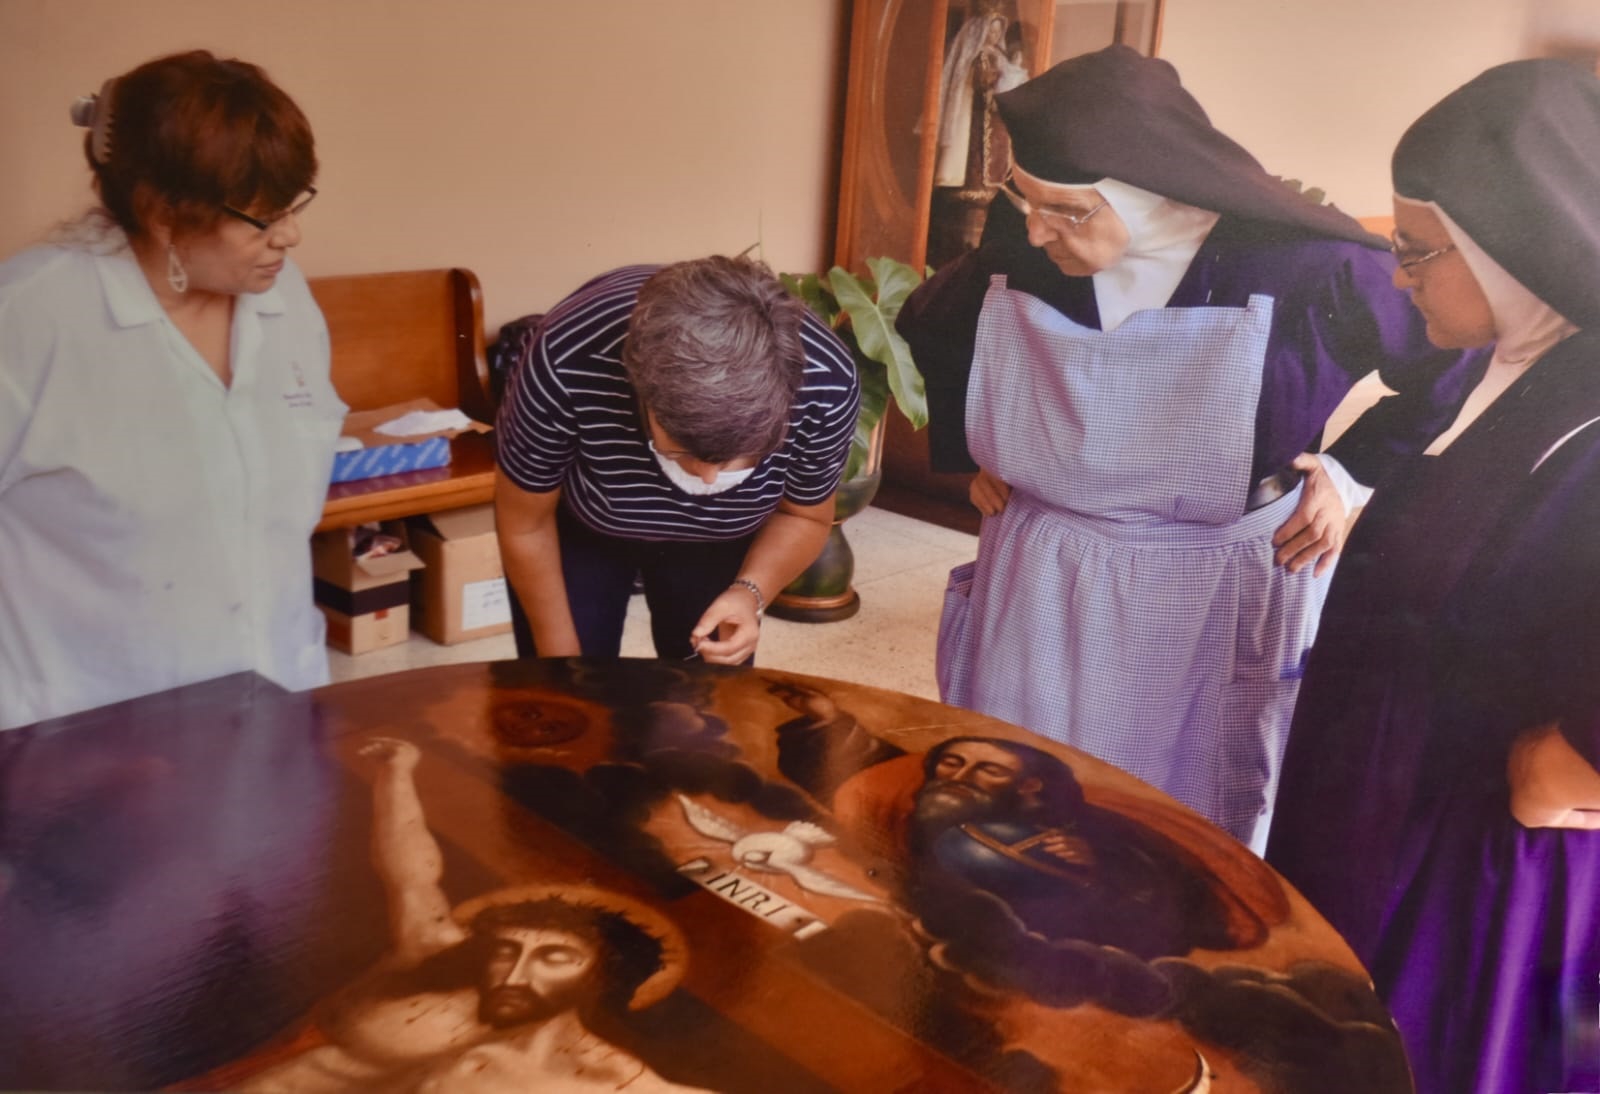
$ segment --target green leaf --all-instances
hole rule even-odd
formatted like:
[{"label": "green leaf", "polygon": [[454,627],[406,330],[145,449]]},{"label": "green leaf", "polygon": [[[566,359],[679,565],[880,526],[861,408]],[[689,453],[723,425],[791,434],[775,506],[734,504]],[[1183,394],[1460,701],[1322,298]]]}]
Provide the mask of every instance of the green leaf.
[{"label": "green leaf", "polygon": [[864,468],[869,452],[871,433],[887,408],[889,397],[889,389],[885,368],[876,362],[863,359],[857,354],[857,366],[860,390],[860,409],[844,474],[846,480],[853,478]]},{"label": "green leaf", "polygon": [[[904,264],[890,259],[869,260],[869,266],[876,276],[876,281],[860,278],[837,266],[830,270],[828,279],[841,308],[848,315],[859,353],[886,367],[889,386],[897,404],[915,428],[922,428],[927,422],[926,396],[922,378],[914,363],[909,347],[893,328],[893,322],[906,297],[919,281],[914,271]],[[875,295],[869,286],[880,289]]]},{"label": "green leaf", "polygon": [[905,342],[892,327],[907,297],[932,271],[930,267],[920,274],[906,263],[883,257],[866,260],[870,275],[860,276],[835,266],[824,279],[814,274],[779,274],[782,284],[835,330],[853,353],[861,388],[861,404],[845,472],[846,479],[858,475],[867,463],[870,438],[892,399],[916,429],[928,423],[924,383]]},{"label": "green leaf", "polygon": [[906,299],[924,279],[909,265],[887,257],[866,259],[876,284],[875,296],[879,307],[891,320],[897,316]]},{"label": "green leaf", "polygon": [[878,286],[877,296],[878,310],[886,321],[895,351],[894,360],[884,362],[890,367],[889,380],[894,391],[897,404],[914,427],[919,429],[926,425],[928,419],[924,382],[914,362],[909,346],[893,328],[904,302],[925,278],[909,265],[891,258],[881,257],[866,260]]},{"label": "green leaf", "polygon": [[832,327],[836,325],[839,309],[837,302],[832,293],[817,274],[809,273],[798,277],[791,274],[779,274],[780,281],[791,294],[799,298],[817,315]]}]

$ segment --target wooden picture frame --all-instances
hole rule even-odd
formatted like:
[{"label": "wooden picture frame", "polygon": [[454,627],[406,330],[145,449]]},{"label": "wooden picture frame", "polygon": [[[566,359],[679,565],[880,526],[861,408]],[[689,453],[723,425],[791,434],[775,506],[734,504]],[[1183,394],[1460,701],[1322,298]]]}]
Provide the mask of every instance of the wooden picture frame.
[{"label": "wooden picture frame", "polygon": [[[938,186],[939,126],[947,59],[958,58],[963,28],[997,13],[1008,23],[1000,35],[1005,58],[981,74],[991,95],[1005,69],[1036,75],[1059,61],[1120,41],[1153,56],[1159,47],[1164,0],[854,0],[835,252],[836,264],[863,273],[866,259],[885,255],[919,268],[939,265],[977,243],[997,184],[1009,163],[1009,148],[975,81],[966,161],[973,185]],[[887,509],[968,532],[977,532],[979,513],[967,500],[969,474],[931,471],[926,432],[915,431],[901,414],[886,414],[882,481],[873,503]],[[975,130],[981,139],[975,150],[969,138]]]},{"label": "wooden picture frame", "polygon": [[990,202],[1009,165],[1009,147],[992,105],[992,95],[1062,60],[1119,41],[1152,55],[1159,44],[1163,0],[858,0],[854,5],[835,258],[845,268],[863,269],[866,257],[890,256],[917,266],[938,265],[976,243]]}]

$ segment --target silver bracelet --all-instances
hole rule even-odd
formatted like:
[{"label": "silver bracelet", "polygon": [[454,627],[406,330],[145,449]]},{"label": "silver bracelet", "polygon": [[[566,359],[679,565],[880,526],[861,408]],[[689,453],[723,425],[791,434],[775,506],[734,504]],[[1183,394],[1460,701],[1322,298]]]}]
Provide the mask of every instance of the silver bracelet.
[{"label": "silver bracelet", "polygon": [[759,586],[752,580],[740,577],[735,579],[731,582],[730,587],[740,587],[746,589],[756,598],[756,615],[759,621],[763,616],[766,606],[765,598]]}]

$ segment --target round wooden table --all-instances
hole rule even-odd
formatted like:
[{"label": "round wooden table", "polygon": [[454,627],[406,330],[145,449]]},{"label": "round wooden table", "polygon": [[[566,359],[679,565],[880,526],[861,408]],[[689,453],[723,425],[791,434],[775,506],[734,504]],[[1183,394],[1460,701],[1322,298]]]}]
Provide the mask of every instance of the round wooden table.
[{"label": "round wooden table", "polygon": [[1295,892],[1239,844],[1161,794],[1096,760],[977,714],[886,691],[789,673],[643,660],[467,664],[372,678],[292,696],[253,676],[231,677],[0,735],[0,1089],[821,1091],[1409,1091],[1409,1077],[1393,1026],[1347,947]]}]

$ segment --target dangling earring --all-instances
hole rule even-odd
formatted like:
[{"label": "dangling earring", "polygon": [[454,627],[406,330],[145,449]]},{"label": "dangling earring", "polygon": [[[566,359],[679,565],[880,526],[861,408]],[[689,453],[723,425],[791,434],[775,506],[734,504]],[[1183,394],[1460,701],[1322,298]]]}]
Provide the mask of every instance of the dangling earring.
[{"label": "dangling earring", "polygon": [[167,280],[173,291],[179,294],[185,293],[189,282],[188,275],[181,262],[174,246],[169,244],[167,251]]}]

